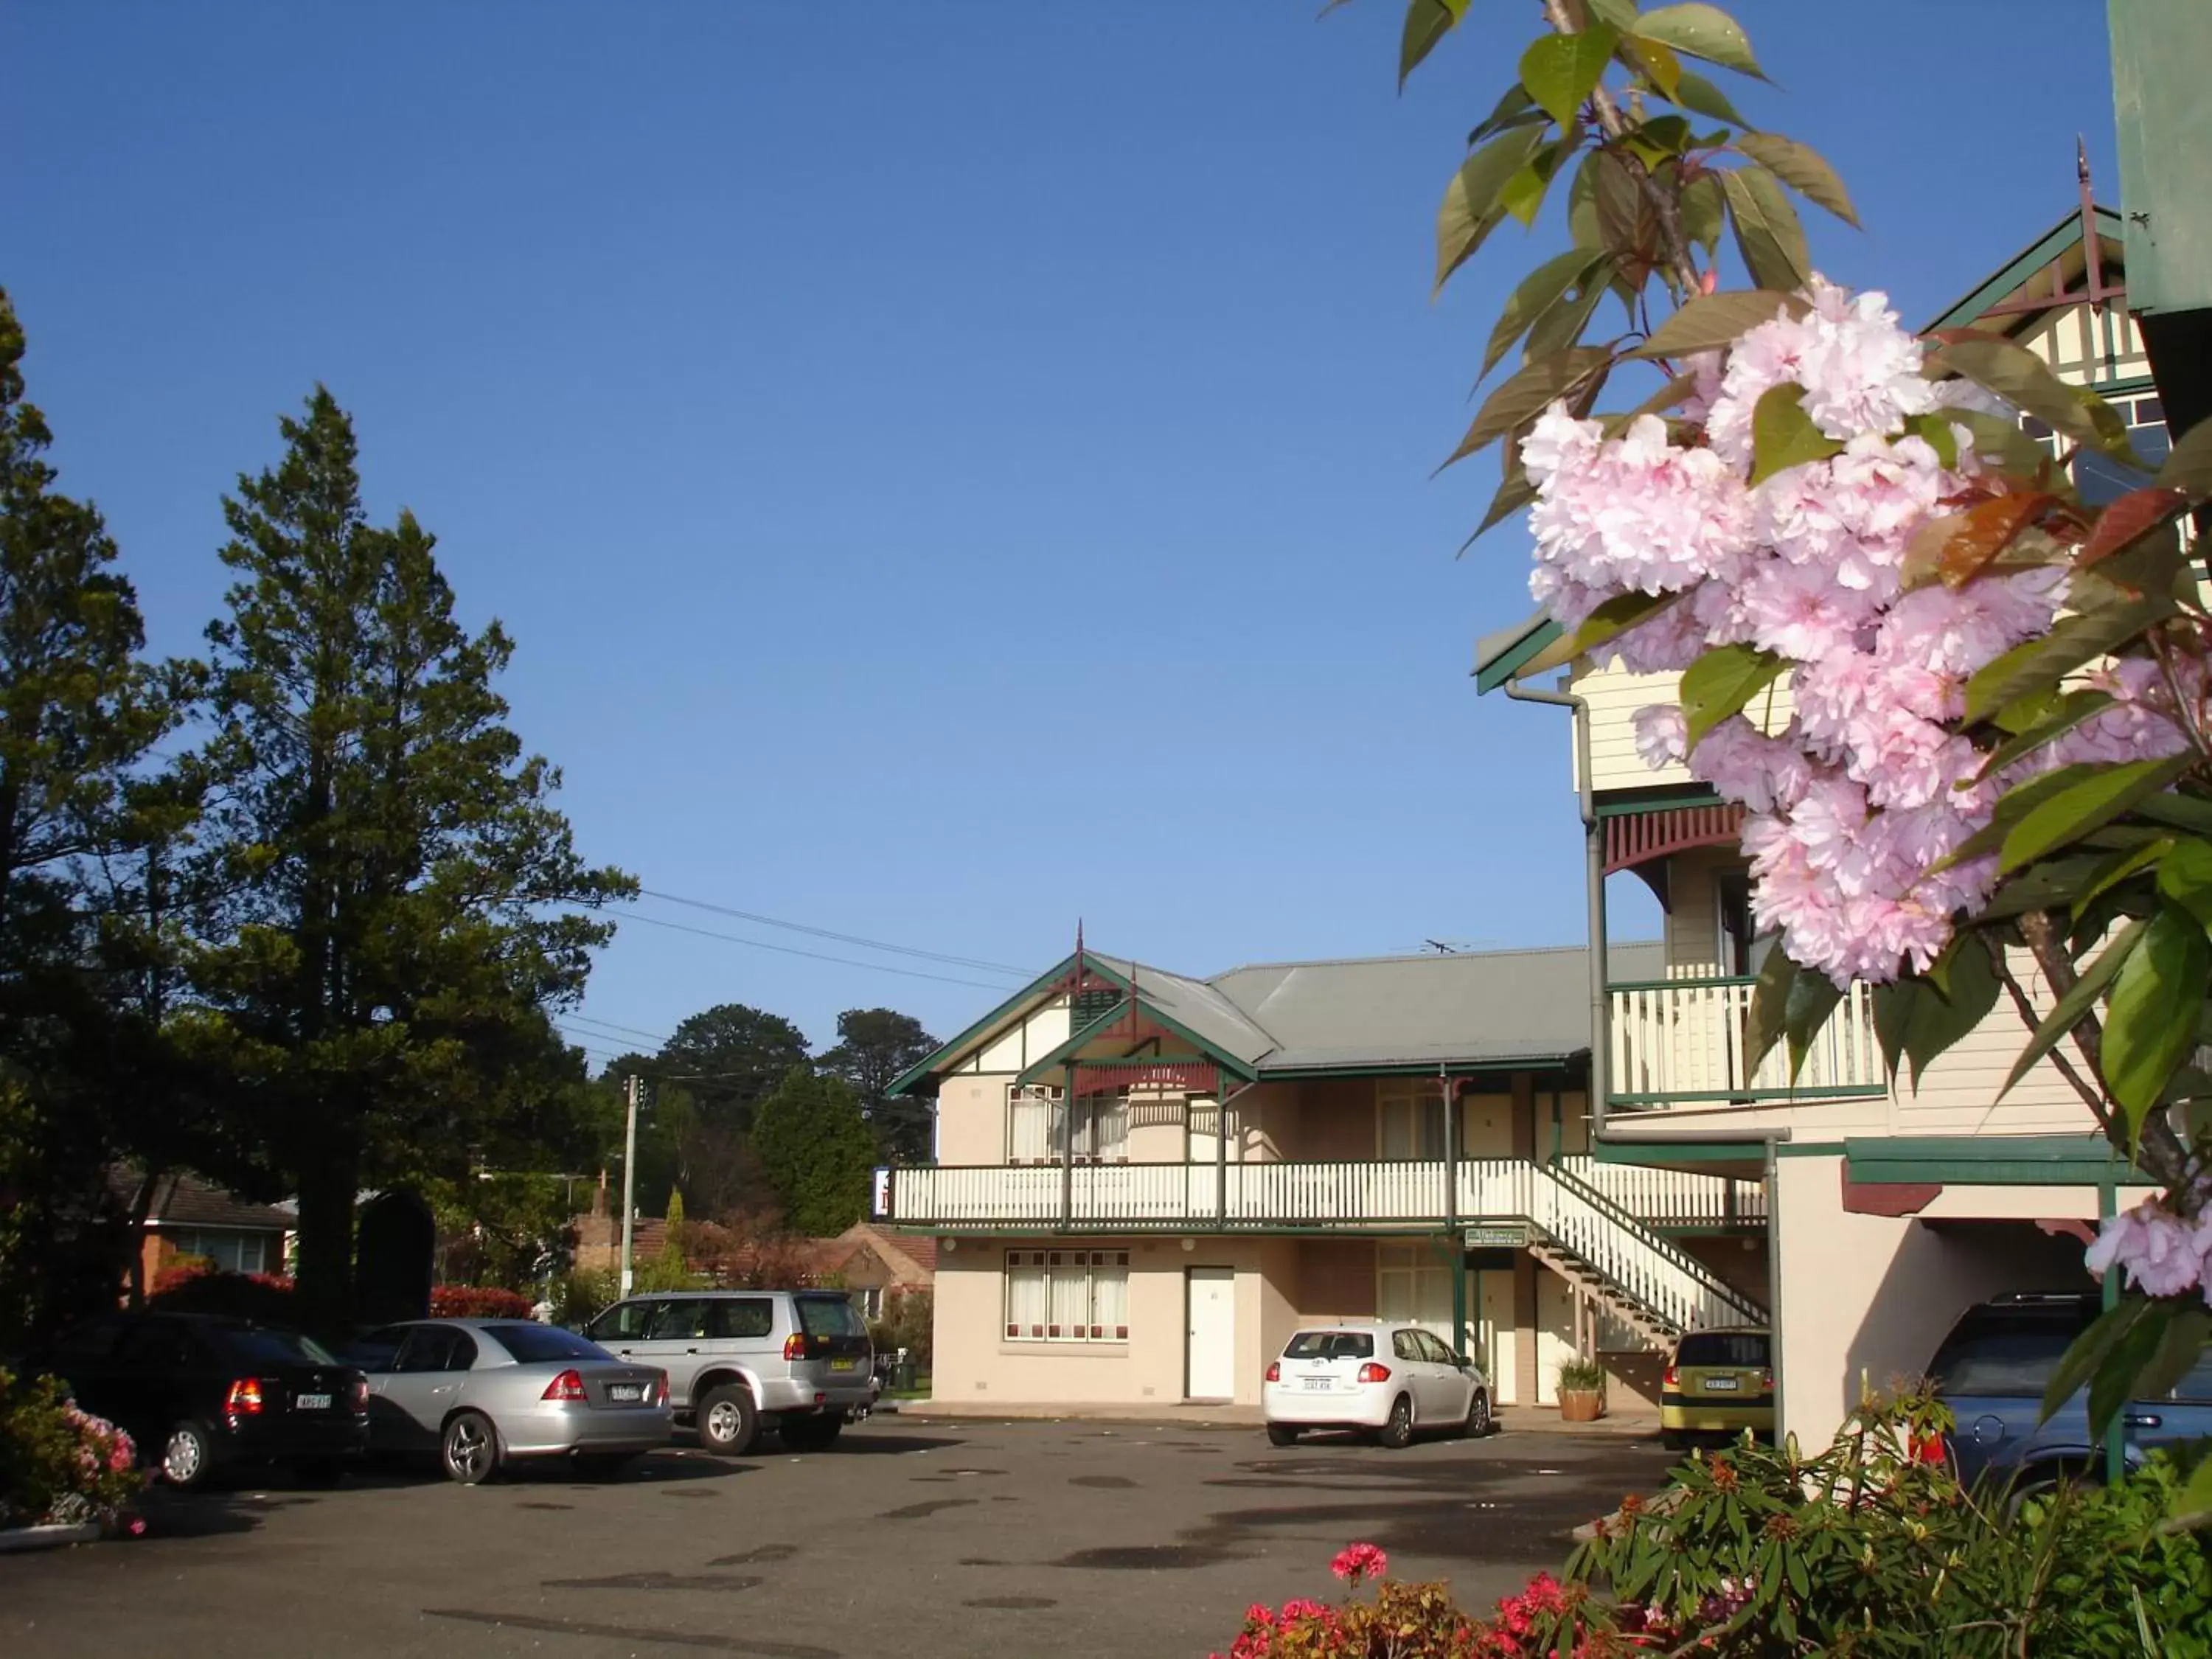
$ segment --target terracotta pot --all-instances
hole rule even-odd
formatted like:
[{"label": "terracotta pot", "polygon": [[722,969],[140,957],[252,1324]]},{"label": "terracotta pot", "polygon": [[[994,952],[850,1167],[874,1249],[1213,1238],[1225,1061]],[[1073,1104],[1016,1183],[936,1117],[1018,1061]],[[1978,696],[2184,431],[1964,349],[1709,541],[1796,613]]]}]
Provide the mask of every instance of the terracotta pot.
[{"label": "terracotta pot", "polygon": [[1601,1418],[1604,1411],[1604,1395],[1600,1390],[1561,1389],[1557,1396],[1562,1420],[1569,1422],[1591,1422]]}]

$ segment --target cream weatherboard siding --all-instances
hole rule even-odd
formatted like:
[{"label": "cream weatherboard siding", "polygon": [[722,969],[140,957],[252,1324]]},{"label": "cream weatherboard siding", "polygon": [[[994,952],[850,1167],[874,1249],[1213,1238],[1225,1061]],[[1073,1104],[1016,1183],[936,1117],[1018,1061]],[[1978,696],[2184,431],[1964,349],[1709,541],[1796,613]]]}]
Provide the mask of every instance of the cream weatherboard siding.
[{"label": "cream weatherboard siding", "polygon": [[[1647,788],[1660,785],[1691,789],[1698,787],[1682,764],[1672,764],[1656,769],[1647,766],[1636,748],[1633,716],[1645,706],[1678,702],[1680,675],[1673,673],[1637,675],[1626,672],[1614,657],[1601,665],[1586,666],[1574,676],[1572,690],[1588,702],[1589,711],[1593,787],[1599,791]],[[1765,732],[1778,732],[1789,723],[1795,708],[1786,683],[1779,682],[1756,699],[1745,713]],[[1578,783],[1577,769],[1571,764],[1571,783]]]}]

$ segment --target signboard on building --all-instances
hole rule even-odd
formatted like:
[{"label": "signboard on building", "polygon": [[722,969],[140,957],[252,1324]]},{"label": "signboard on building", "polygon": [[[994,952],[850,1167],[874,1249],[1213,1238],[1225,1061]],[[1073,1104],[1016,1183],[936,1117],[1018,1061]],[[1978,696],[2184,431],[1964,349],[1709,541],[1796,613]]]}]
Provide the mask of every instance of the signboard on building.
[{"label": "signboard on building", "polygon": [[1467,1226],[1464,1231],[1464,1244],[1469,1249],[1517,1249],[1526,1247],[1529,1238],[1529,1228],[1525,1223],[1492,1223]]}]

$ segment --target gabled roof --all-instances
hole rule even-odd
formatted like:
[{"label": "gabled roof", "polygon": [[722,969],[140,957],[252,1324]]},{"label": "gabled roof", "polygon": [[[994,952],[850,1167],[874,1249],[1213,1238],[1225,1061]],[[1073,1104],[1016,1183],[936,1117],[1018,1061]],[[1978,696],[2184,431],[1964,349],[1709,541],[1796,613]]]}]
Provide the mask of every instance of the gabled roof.
[{"label": "gabled roof", "polygon": [[1477,642],[1474,673],[1479,695],[1492,691],[1512,679],[1523,665],[1533,659],[1560,635],[1559,625],[1540,607],[1520,623],[1484,636]]},{"label": "gabled roof", "polygon": [[[264,1231],[288,1231],[297,1227],[296,1216],[278,1209],[237,1199],[226,1189],[188,1174],[174,1173],[159,1176],[147,1218],[150,1224]],[[143,1176],[137,1170],[118,1165],[109,1171],[109,1189],[118,1202],[127,1206],[136,1202]]]},{"label": "gabled roof", "polygon": [[[1990,307],[2031,289],[2051,265],[2081,245],[2081,212],[2074,208],[1999,269],[1929,322],[1923,332],[1974,325]],[[2094,208],[2106,270],[2118,271],[2124,263],[2124,221],[2119,211],[2100,205]],[[2069,265],[2069,276],[2078,280],[2080,270]],[[2018,324],[2028,318],[2006,319]]]},{"label": "gabled roof", "polygon": [[[1168,1024],[1240,1077],[1261,1079],[1329,1072],[1385,1071],[1447,1066],[1562,1066],[1590,1048],[1587,952],[1580,946],[1503,951],[1251,964],[1202,981],[1112,957],[1085,957],[1133,994],[1140,1011]],[[1073,964],[1072,957],[897,1080],[892,1092],[904,1092],[959,1060],[1049,996]],[[1615,971],[1634,980],[1663,974],[1662,946],[1654,943],[1617,945],[1609,954]],[[1028,1070],[1048,1071],[1109,1031],[1121,1010],[1104,1012]]]}]

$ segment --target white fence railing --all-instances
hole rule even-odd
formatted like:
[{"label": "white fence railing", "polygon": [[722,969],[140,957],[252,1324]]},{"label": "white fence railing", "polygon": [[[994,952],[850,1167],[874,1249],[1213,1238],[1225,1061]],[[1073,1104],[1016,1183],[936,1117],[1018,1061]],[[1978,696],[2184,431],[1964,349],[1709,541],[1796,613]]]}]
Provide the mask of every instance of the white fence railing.
[{"label": "white fence railing", "polygon": [[[949,1225],[1115,1225],[1140,1229],[1202,1224],[1215,1226],[1442,1224],[1447,1217],[1445,1162],[1428,1160],[1309,1163],[1175,1164],[915,1167],[891,1171],[885,1218],[902,1224]],[[1765,1222],[1765,1192],[1757,1182],[1608,1164],[1577,1155],[1561,1159],[1562,1168],[1638,1221],[1658,1226],[1712,1226]],[[1525,1217],[1524,1187],[1512,1172],[1542,1168],[1529,1159],[1462,1160],[1457,1214],[1464,1221]]]},{"label": "white fence railing", "polygon": [[1874,1024],[1871,988],[1855,982],[1814,1037],[1793,1081],[1786,1045],[1777,1044],[1754,1068],[1747,1066],[1747,1035],[1754,981],[1747,977],[1651,982],[1613,988],[1610,994],[1610,1099],[1618,1103],[1663,1106],[1675,1102],[1722,1103],[1808,1095],[1884,1094],[1887,1083]]}]

